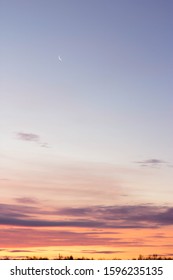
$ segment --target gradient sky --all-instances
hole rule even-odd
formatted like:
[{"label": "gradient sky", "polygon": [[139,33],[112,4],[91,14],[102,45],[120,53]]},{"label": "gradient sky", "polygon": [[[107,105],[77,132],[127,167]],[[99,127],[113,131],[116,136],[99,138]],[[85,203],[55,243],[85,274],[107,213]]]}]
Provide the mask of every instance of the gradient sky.
[{"label": "gradient sky", "polygon": [[0,256],[18,256],[33,255],[54,257],[59,254],[99,258],[127,258],[156,253],[169,256],[173,253],[173,188],[172,184],[173,152],[172,146],[173,92],[172,72],[173,68],[173,39],[172,35],[173,25],[172,15],[173,5],[172,0],[86,0],[0,0],[0,23],[1,27],[0,48]]}]

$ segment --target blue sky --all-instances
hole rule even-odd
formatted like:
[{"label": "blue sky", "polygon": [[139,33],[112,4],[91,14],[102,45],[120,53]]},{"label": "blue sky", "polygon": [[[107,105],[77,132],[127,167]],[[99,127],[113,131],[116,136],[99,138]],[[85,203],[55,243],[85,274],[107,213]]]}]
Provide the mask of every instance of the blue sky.
[{"label": "blue sky", "polygon": [[0,166],[1,170],[0,181],[4,202],[10,203],[17,198],[32,201],[33,196],[46,206],[55,205],[57,198],[60,204],[75,206],[112,205],[121,204],[130,204],[151,203],[163,205],[172,203],[172,125],[173,113],[172,53],[173,45],[172,30],[173,26],[172,15],[172,1],[150,0],[143,1],[131,0],[102,1],[94,0],[85,1],[81,0],[45,1],[0,0],[0,23],[2,27],[0,49],[1,66],[0,71],[0,125],[1,129],[0,146]]},{"label": "blue sky", "polygon": [[[153,150],[156,140],[158,148],[163,155],[170,145],[170,124],[172,104],[172,83],[171,79],[172,55],[172,36],[171,1],[120,1],[51,1],[2,1],[2,16],[1,20],[3,28],[1,49],[2,61],[3,81],[2,85],[4,93],[2,100],[5,105],[5,110],[9,108],[16,124],[23,119],[33,127],[31,123],[44,122],[46,126],[51,127],[52,118],[56,118],[57,125],[70,126],[78,137],[80,128],[85,135],[86,127],[96,139],[105,138],[106,143],[111,140],[115,143],[117,138],[122,140],[128,136],[132,147],[142,144],[144,153],[151,152],[149,147],[151,142]],[[63,62],[59,64],[58,55],[62,56]],[[90,141],[94,140],[88,131],[87,135]],[[138,153],[142,147],[138,147]],[[154,149],[153,154],[158,153]]]}]

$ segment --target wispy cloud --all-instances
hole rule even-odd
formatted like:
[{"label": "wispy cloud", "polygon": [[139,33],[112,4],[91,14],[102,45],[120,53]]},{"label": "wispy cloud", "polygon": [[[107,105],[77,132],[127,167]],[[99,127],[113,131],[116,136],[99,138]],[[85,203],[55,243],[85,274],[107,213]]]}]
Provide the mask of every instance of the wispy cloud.
[{"label": "wispy cloud", "polygon": [[5,178],[0,178],[0,181],[9,181],[9,179]]},{"label": "wispy cloud", "polygon": [[134,163],[136,163],[143,167],[153,167],[157,168],[155,167],[160,167],[164,165],[166,165],[169,163],[161,159],[152,158],[150,159],[149,159],[141,161],[137,161]]},{"label": "wispy cloud", "polygon": [[24,204],[37,204],[38,202],[36,199],[27,197],[18,197],[20,198],[15,198],[15,200],[17,203]]},{"label": "wispy cloud", "polygon": [[23,141],[34,142],[38,144],[42,147],[46,148],[50,147],[48,145],[48,143],[44,142],[42,142],[39,135],[37,134],[31,133],[21,132],[17,132],[16,134],[18,139]]},{"label": "wispy cloud", "polygon": [[98,246],[103,245],[101,246],[111,247],[111,252],[114,247],[116,252],[118,247],[132,247],[136,246],[145,247],[149,246],[150,247],[154,247],[157,245],[149,240],[149,244],[147,244],[145,239],[133,237],[129,240],[128,236],[125,237],[121,235],[117,235],[116,232],[112,233],[106,236],[104,230],[98,233],[97,231],[93,232],[85,230],[86,231],[80,231],[76,229],[71,230],[67,229],[67,230],[56,229],[52,230],[48,228],[41,228],[43,229],[35,228],[30,228],[26,227],[18,228],[14,227],[12,230],[5,228],[0,231],[0,239],[4,246],[12,247],[18,250],[23,247],[34,247],[47,246],[67,246],[65,247],[74,246]]},{"label": "wispy cloud", "polygon": [[18,132],[17,135],[19,139],[24,141],[39,142],[40,141],[40,137],[36,134],[30,133]]}]

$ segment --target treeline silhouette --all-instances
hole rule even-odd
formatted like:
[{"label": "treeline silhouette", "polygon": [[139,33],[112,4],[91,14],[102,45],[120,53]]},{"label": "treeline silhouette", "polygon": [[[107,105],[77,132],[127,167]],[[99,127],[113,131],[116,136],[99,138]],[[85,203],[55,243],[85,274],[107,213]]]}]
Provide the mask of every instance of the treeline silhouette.
[{"label": "treeline silhouette", "polygon": [[[52,259],[50,259],[46,257],[38,257],[34,256],[32,257],[28,256],[19,258],[5,257],[0,258],[0,260],[94,260],[94,258],[88,258],[82,257],[76,258],[71,255],[69,256],[63,256],[59,254],[58,257],[56,257]],[[156,254],[155,254],[147,256],[139,255],[138,258],[126,259],[129,260],[173,260],[173,258],[172,257],[160,256]],[[122,260],[119,258],[114,258],[111,260]],[[108,260],[103,258],[101,259],[96,259],[99,260]]]}]

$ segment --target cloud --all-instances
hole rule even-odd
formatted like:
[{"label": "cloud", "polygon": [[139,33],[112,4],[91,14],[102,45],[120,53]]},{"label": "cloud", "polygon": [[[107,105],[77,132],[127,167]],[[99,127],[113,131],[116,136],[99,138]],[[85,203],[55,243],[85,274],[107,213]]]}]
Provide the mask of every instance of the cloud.
[{"label": "cloud", "polygon": [[29,133],[18,132],[17,135],[20,140],[27,141],[37,142],[41,139],[40,138],[37,134]]},{"label": "cloud", "polygon": [[42,147],[47,148],[49,147],[48,144],[49,143],[43,142],[40,140],[40,136],[36,134],[32,133],[18,132],[16,134],[18,139],[24,141],[33,142],[37,143]]},{"label": "cloud", "polygon": [[[108,247],[110,247],[110,250],[116,252],[117,248],[138,247],[158,247],[158,243],[152,240],[146,239],[144,235],[143,238],[139,235],[133,236],[134,234],[130,236],[127,234],[125,235],[121,233],[117,234],[116,231],[113,231],[109,234],[105,234],[104,229],[100,232],[91,232],[91,231],[75,229],[76,228],[63,230],[59,228],[51,230],[50,228],[33,228],[23,227],[19,228],[15,227],[11,230],[7,227],[1,229],[0,234],[0,239],[2,244],[8,248],[12,248],[18,250],[23,248],[40,247],[45,246],[43,247],[55,246],[64,249],[64,245],[69,250],[70,246],[80,246],[84,247],[87,246],[90,251],[96,249],[88,246],[100,246],[104,247],[99,251],[109,251]],[[168,243],[172,241],[168,239]]]},{"label": "cloud", "polygon": [[[98,234],[94,234],[86,231],[72,230],[67,229],[67,230],[56,229],[52,230],[49,228],[42,229],[38,228],[30,228],[26,227],[18,228],[14,227],[10,232],[10,229],[5,228],[0,231],[0,239],[4,246],[6,246],[19,249],[23,247],[30,247],[51,246],[81,246],[90,245],[98,245],[105,244],[108,246],[115,245],[115,242],[120,242],[121,245],[123,241],[116,237],[115,233],[113,237],[111,236],[107,237],[103,232]],[[128,244],[131,246],[132,242]],[[134,241],[136,246],[136,241]]]},{"label": "cloud", "polygon": [[[107,246],[99,251],[92,247],[88,252],[95,254],[111,254],[122,253],[116,248],[123,247],[150,247],[157,248],[159,243],[158,238],[154,238],[155,233],[165,235],[162,239],[162,247],[165,239],[166,244],[170,242],[171,238],[166,238],[165,226],[173,226],[173,207],[157,206],[149,204],[138,205],[104,206],[105,205],[86,207],[69,207],[61,208],[47,207],[43,208],[38,202],[30,205],[32,198],[19,198],[20,204],[0,204],[0,223],[1,227],[0,236],[1,243],[8,248],[13,248],[13,250],[20,250],[27,247],[54,246]],[[142,238],[141,234],[135,235],[136,229],[146,230],[153,229],[153,237],[146,237],[145,232]],[[133,231],[133,235],[128,236],[129,229]],[[23,204],[24,200],[27,203]],[[111,247],[109,251],[108,247]]]},{"label": "cloud", "polygon": [[167,164],[169,163],[165,161],[160,159],[150,158],[152,159],[149,159],[141,161],[137,161],[134,163],[136,163],[143,167],[160,167],[166,164]]},{"label": "cloud", "polygon": [[26,204],[37,204],[38,202],[36,199],[27,197],[18,197],[20,198],[16,198],[15,200],[17,203]]},{"label": "cloud", "polygon": [[139,246],[137,245],[143,246],[144,242],[141,240],[140,242],[135,239],[130,240],[126,240],[116,236],[116,234],[111,235],[107,236],[105,235],[104,231],[99,233],[91,234],[91,232],[74,230],[66,230],[57,229],[51,230],[47,228],[45,229],[39,229],[25,228],[23,227],[19,229],[15,228],[10,232],[7,228],[2,230],[0,233],[0,238],[3,245],[19,249],[22,247],[28,247],[34,246],[32,247],[49,246],[85,246],[87,243],[87,246],[100,245],[111,246],[115,247],[126,246],[132,247],[133,246]]},{"label": "cloud", "polygon": [[8,250],[8,252],[13,253],[19,253],[23,252],[26,253],[35,252],[37,251],[29,250],[21,250],[15,249],[17,250]]},{"label": "cloud", "polygon": [[27,205],[28,204],[22,205],[14,204],[10,204],[0,203],[0,216],[4,215],[11,216],[16,216],[14,215],[21,216],[26,216],[30,214],[33,215],[35,213],[44,213],[44,211],[39,208],[39,207]]},{"label": "cloud", "polygon": [[83,217],[89,218],[93,219],[94,217],[98,222],[98,220],[104,222],[105,227],[116,228],[140,228],[157,227],[163,225],[173,225],[173,207],[162,207],[150,205],[134,205],[112,206],[100,206],[81,208],[68,208],[60,209],[59,212],[61,215],[68,216],[72,216],[77,215],[75,216],[80,218],[81,212]]},{"label": "cloud", "polygon": [[54,212],[61,215],[74,216],[87,216],[93,213],[92,209],[91,207],[77,208],[71,208],[65,207],[67,208],[62,208],[57,210],[57,211]]},{"label": "cloud", "polygon": [[59,227],[97,229],[131,229],[156,228],[164,226],[169,226],[173,225],[173,207],[154,206],[149,204],[143,205],[133,205],[111,206],[98,206],[73,208],[60,208],[58,209],[50,208],[46,210],[38,206],[16,205],[0,204],[0,224],[21,227],[30,227],[37,228],[48,227],[50,228],[55,227]]},{"label": "cloud", "polygon": [[80,251],[83,253],[96,254],[114,254],[121,253],[125,253],[125,251],[121,251],[109,250],[101,250],[103,251],[95,250],[84,250]]},{"label": "cloud", "polygon": [[11,218],[7,217],[3,218],[0,217],[0,224],[6,225],[17,226],[36,227],[70,227],[87,228],[104,227],[104,224],[101,222],[94,221],[80,220],[62,221],[57,221],[59,220],[54,221],[37,219],[31,219],[25,220],[27,219]]}]

